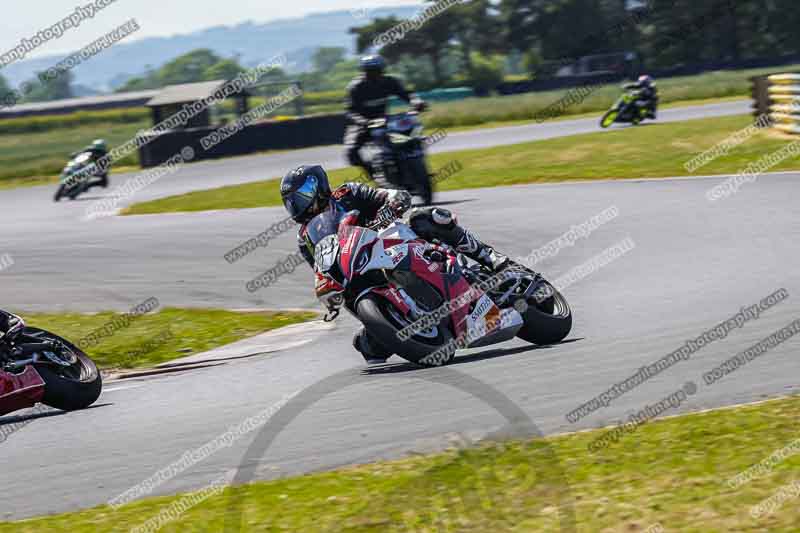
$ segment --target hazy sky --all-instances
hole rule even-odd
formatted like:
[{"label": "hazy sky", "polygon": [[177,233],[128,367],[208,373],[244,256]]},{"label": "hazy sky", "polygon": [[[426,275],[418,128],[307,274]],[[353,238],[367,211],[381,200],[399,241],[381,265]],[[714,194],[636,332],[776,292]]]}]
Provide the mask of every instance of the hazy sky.
[{"label": "hazy sky", "polygon": [[[48,42],[29,54],[26,58],[57,53],[71,52],[86,45],[132,18],[136,19],[141,29],[126,39],[125,42],[153,36],[162,36],[184,33],[215,25],[230,25],[250,20],[261,22],[278,19],[302,16],[309,13],[374,7],[420,5],[422,0],[117,0],[92,18],[84,22],[77,28],[69,29],[62,37]],[[18,45],[22,38],[28,38],[75,12],[76,6],[90,4],[93,0],[7,0],[8,4],[4,17],[0,17],[0,54]]]}]

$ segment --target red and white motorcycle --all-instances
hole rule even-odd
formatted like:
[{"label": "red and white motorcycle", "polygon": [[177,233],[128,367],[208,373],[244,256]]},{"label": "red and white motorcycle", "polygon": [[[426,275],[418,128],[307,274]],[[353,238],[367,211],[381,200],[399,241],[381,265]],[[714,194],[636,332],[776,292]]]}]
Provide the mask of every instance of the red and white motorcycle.
[{"label": "red and white motorcycle", "polygon": [[566,299],[539,274],[516,265],[496,274],[445,245],[424,241],[407,225],[387,210],[379,214],[374,224],[369,228],[356,226],[359,211],[345,212],[332,207],[316,217],[308,224],[306,237],[315,254],[316,295],[329,310],[325,320],[334,320],[342,305],[363,324],[371,337],[389,352],[421,365],[438,366],[452,362],[456,349],[496,344],[518,337],[531,343],[546,345],[561,342],[571,330],[572,314]]},{"label": "red and white motorcycle", "polygon": [[8,329],[0,329],[0,416],[25,408],[32,407],[39,402],[58,409],[68,411],[88,408],[98,399],[102,388],[102,377],[95,363],[79,348],[62,337],[41,329],[27,326],[21,317],[0,310],[0,314],[8,321]]}]

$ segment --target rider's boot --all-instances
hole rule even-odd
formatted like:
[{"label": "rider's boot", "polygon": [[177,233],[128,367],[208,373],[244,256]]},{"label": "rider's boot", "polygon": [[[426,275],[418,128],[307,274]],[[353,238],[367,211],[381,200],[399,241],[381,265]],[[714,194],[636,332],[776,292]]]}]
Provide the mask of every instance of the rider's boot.
[{"label": "rider's boot", "polygon": [[466,229],[456,225],[453,229],[461,234],[457,241],[455,248],[459,252],[463,253],[480,264],[488,268],[494,272],[499,272],[513,264],[507,256],[498,252],[488,245],[479,240],[473,233]]},{"label": "rider's boot", "polygon": [[392,354],[376,343],[374,339],[369,336],[364,327],[362,327],[355,335],[353,339],[353,345],[355,349],[361,353],[368,365],[381,364],[385,363]]},{"label": "rider's boot", "polygon": [[476,237],[472,232],[458,225],[456,218],[449,210],[438,207],[412,209],[409,221],[411,226],[417,234],[427,239],[436,239],[453,247],[458,251],[494,272],[498,272],[513,264],[508,257],[496,251]]}]

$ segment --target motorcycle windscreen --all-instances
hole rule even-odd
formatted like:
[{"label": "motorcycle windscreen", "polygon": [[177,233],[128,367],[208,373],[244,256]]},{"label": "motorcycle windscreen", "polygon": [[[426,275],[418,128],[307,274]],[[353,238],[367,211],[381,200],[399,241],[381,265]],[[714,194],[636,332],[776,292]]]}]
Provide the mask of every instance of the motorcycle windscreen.
[{"label": "motorcycle windscreen", "polygon": [[332,235],[336,236],[341,221],[345,214],[344,210],[332,203],[330,208],[321,213],[312,219],[306,226],[306,237],[310,243],[314,247],[324,239]]},{"label": "motorcycle windscreen", "polygon": [[319,272],[326,273],[333,271],[334,277],[337,277],[338,269],[334,268],[337,263],[339,248],[338,230],[345,213],[343,209],[332,203],[329,209],[313,218],[306,226],[305,240],[313,247],[314,255],[314,266]]}]

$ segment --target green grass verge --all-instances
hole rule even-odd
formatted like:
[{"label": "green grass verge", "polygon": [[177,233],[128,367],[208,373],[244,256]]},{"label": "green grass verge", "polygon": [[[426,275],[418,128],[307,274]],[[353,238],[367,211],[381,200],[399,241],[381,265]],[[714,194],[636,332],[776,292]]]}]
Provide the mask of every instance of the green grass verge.
[{"label": "green grass verge", "polygon": [[[432,106],[431,111],[424,116],[427,126],[448,128],[535,119],[539,111],[552,105],[569,93],[570,89],[501,97],[475,98]],[[794,70],[793,65],[779,68],[711,72],[695,76],[657,79],[661,104],[709,100],[732,97],[749,97],[751,92],[749,77],[784,70]],[[611,84],[599,87],[581,102],[558,111],[562,115],[576,115],[605,111],[621,93],[620,84]]]},{"label": "green grass verge", "polygon": [[[695,100],[680,100],[660,105],[659,110],[690,107],[733,102],[741,102],[747,100],[740,96],[732,96],[728,97],[714,98]],[[493,121],[479,124],[446,127],[448,133],[479,130],[501,127],[517,126],[529,124],[535,121],[528,119],[521,119],[518,120]],[[599,122],[601,116],[607,108],[603,108],[602,110],[560,115],[552,118],[548,118],[545,123],[557,122],[567,120],[590,119],[595,119]],[[429,129],[428,132],[433,131]]]},{"label": "green grass verge", "polygon": [[[0,120],[0,182],[14,178],[45,177],[58,174],[66,161],[67,155],[85,145],[96,137],[105,137],[112,147],[130,140],[138,130],[151,126],[146,109],[126,109],[108,111],[75,113],[68,115]],[[432,128],[459,128],[508,125],[532,121],[539,111],[553,104],[570,91],[562,90],[503,97],[473,98],[456,102],[436,103],[424,117],[425,124]],[[659,81],[662,104],[711,101],[733,97],[748,97],[750,93],[750,76],[798,68],[792,65],[777,68],[714,72],[688,77],[672,78]],[[614,84],[601,87],[580,103],[561,110],[561,116],[576,116],[604,111],[620,93],[619,84]],[[306,94],[306,113],[338,112],[342,110],[343,90]],[[40,183],[41,181],[17,180],[0,187],[19,186]],[[118,165],[138,165],[138,154],[132,154]]]},{"label": "green grass verge", "polygon": [[[102,137],[113,147],[124,143],[134,137],[138,130],[149,127],[150,123],[146,118],[141,121],[128,123],[98,123],[80,124],[73,127],[26,133],[17,133],[0,135],[0,184],[13,183],[17,185],[38,184],[54,180],[60,173],[67,161],[70,154],[90,144],[94,138]],[[134,153],[115,163],[115,167],[138,165],[138,153]],[[20,180],[17,178],[32,178],[39,178],[32,180]]]},{"label": "green grass verge", "polygon": [[[85,350],[102,369],[123,369],[152,366],[178,358],[202,352],[277,328],[314,319],[317,315],[312,312],[239,312],[211,309],[166,308],[157,312],[138,316],[131,321],[129,326],[118,330],[95,345],[89,345]],[[120,317],[118,312],[102,312],[94,314],[64,313],[21,313],[29,325],[42,328],[58,334],[76,344],[92,332]]]},{"label": "green grass verge", "polygon": [[[744,115],[673,123],[652,123],[636,128],[621,129],[508,146],[431,155],[430,163],[433,170],[442,168],[452,161],[458,161],[464,169],[436,185],[439,190],[445,190],[573,180],[683,176],[689,174],[683,166],[689,159],[720,142],[734,132],[751,124],[752,118]],[[270,180],[189,193],[131,205],[124,214],[147,214],[182,211],[199,211],[215,209],[246,208],[281,205],[278,181]],[[762,156],[779,149],[790,141],[786,136],[770,131],[763,131],[695,173],[700,174],[736,173]],[[359,174],[354,168],[332,171],[331,176],[334,184],[356,179]],[[772,170],[800,169],[800,161],[789,159]]]},{"label": "green grass verge", "polygon": [[[221,531],[233,494],[242,506],[242,533],[261,531],[336,532],[452,531],[459,532],[518,531],[559,531],[558,492],[569,486],[564,502],[572,501],[578,532],[642,531],[658,523],[667,531],[698,532],[796,532],[800,511],[796,498],[785,501],[772,515],[754,519],[749,510],[795,479],[800,455],[790,456],[744,486],[730,488],[728,480],[796,440],[800,398],[794,397],[758,404],[648,422],[607,449],[591,454],[586,448],[600,431],[558,436],[542,441],[507,442],[467,449],[235,487],[191,507],[161,528],[162,533]],[[13,523],[0,523],[0,533],[76,532],[126,532],[170,509],[180,496],[147,499],[113,510],[106,506],[80,512]]]},{"label": "green grass verge", "polygon": [[65,114],[48,115],[13,118],[5,118],[0,121],[0,134],[14,134],[51,131],[58,129],[69,129],[92,124],[106,126],[111,123],[140,123],[150,118],[151,114],[150,110],[144,106],[140,107],[95,111],[81,111]]}]

